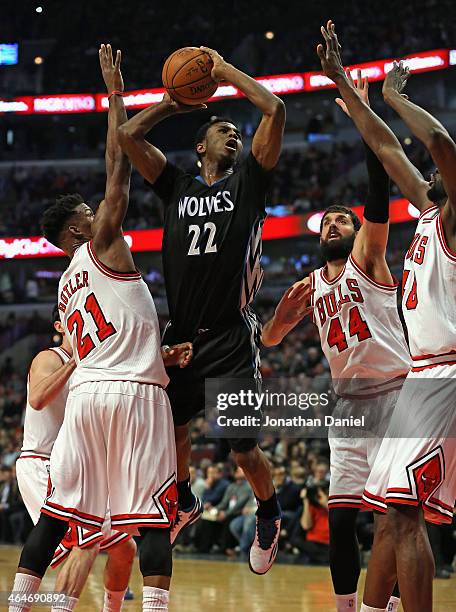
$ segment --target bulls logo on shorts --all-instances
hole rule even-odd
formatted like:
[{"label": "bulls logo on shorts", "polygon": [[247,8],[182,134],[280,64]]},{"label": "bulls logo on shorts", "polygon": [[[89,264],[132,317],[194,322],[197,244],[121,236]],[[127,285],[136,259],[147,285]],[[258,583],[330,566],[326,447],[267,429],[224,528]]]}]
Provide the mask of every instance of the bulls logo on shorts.
[{"label": "bulls logo on shorts", "polygon": [[440,485],[443,481],[444,477],[444,465],[442,449],[439,447],[427,455],[408,467],[413,475],[414,480],[416,484],[416,491],[419,500],[425,500],[429,498]]},{"label": "bulls logo on shorts", "polygon": [[177,514],[178,500],[177,486],[175,481],[173,480],[169,485],[160,495],[158,499],[161,505],[164,509],[171,523],[173,523]]}]

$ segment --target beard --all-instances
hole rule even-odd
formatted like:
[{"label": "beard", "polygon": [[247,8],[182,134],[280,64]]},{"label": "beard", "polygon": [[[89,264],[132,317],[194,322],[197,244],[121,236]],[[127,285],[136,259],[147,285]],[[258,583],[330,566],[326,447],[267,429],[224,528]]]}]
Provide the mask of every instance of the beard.
[{"label": "beard", "polygon": [[353,247],[356,235],[355,231],[351,236],[343,237],[337,240],[325,241],[321,241],[320,248],[323,259],[327,262],[343,259],[348,259]]},{"label": "beard", "polygon": [[447,199],[447,195],[443,183],[443,181],[439,180],[434,183],[432,187],[427,191],[427,196],[431,202],[435,202],[436,203],[441,202]]}]

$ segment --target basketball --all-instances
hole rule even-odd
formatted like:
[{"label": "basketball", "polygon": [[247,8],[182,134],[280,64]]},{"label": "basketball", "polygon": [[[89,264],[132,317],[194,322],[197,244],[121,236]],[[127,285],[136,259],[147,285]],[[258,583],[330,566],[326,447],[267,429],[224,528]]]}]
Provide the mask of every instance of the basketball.
[{"label": "basketball", "polygon": [[163,84],[171,97],[178,102],[188,105],[197,105],[205,102],[214,94],[217,89],[218,85],[211,77],[211,72],[213,65],[212,59],[207,53],[196,47],[184,47],[173,52],[166,60],[162,71],[162,78]]}]

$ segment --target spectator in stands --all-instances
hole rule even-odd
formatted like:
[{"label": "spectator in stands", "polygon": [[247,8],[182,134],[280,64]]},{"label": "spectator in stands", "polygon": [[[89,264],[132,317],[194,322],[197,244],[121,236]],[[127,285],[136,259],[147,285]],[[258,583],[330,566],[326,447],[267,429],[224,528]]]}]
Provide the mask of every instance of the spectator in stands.
[{"label": "spectator in stands", "polygon": [[286,467],[282,465],[274,467],[273,476],[274,485],[276,489],[277,495],[283,514],[282,527],[287,530],[292,522],[293,522],[302,504],[300,495],[301,489],[290,477]]},{"label": "spectator in stands", "polygon": [[241,515],[243,509],[247,504],[252,494],[251,488],[245,478],[244,472],[241,468],[237,467],[234,475],[235,481],[226,488],[224,495],[221,501],[218,505],[203,513],[203,517],[199,522],[196,529],[195,538],[195,544],[198,551],[204,553],[209,553],[216,541],[219,545],[220,549],[224,552],[228,549],[232,549],[232,538],[229,528],[230,522],[237,516]]},{"label": "spectator in stands", "polygon": [[[212,508],[217,506],[222,500],[226,490],[230,484],[228,480],[223,477],[223,472],[220,465],[212,465],[207,468],[207,473],[201,498],[205,510],[209,510]],[[192,488],[196,495],[196,492],[192,483]]]},{"label": "spectator in stands", "polygon": [[[242,514],[234,518],[233,518],[229,525],[230,531],[238,543],[240,552],[247,555],[255,536],[255,514],[258,506],[252,491],[252,494],[242,510]],[[226,553],[229,556],[234,556],[232,549],[227,549]]]},{"label": "spectator in stands", "polygon": [[296,530],[292,536],[292,543],[310,564],[329,564],[329,531],[328,508],[328,499],[329,485],[325,483],[307,488],[303,488],[301,492],[303,507],[300,523]]},{"label": "spectator in stands", "polygon": [[13,542],[17,544],[22,543],[22,536],[26,514],[26,510],[19,492],[16,478],[15,467],[3,466],[1,470],[0,481],[0,541]]},{"label": "spectator in stands", "polygon": [[192,489],[197,497],[201,498],[205,489],[205,480],[199,475],[198,471],[195,466],[190,466],[189,472]]}]

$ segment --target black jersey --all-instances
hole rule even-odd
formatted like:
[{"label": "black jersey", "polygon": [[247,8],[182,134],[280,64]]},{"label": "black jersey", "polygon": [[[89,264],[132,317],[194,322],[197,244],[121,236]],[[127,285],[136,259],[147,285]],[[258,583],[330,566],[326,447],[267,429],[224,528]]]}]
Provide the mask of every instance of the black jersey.
[{"label": "black jersey", "polygon": [[262,249],[261,235],[265,214],[266,196],[270,182],[271,173],[263,170],[251,152],[235,172],[209,187],[201,177],[195,177],[168,162],[160,176],[152,187],[165,205],[165,218],[163,248],[162,252],[166,287],[170,316],[176,338],[192,338],[200,330],[226,326],[239,321],[241,311],[252,301],[262,282],[263,274],[260,263]]}]

